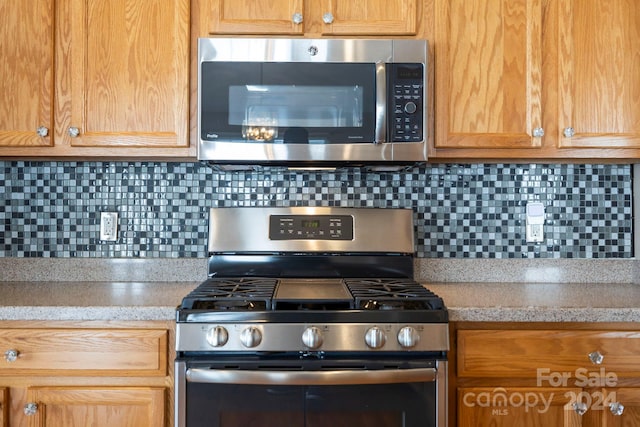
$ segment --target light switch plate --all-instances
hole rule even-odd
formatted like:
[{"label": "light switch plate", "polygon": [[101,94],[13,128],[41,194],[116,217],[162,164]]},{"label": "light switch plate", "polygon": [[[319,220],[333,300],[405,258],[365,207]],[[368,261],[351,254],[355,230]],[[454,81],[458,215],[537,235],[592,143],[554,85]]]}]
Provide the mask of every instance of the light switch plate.
[{"label": "light switch plate", "polygon": [[100,240],[105,241],[117,241],[118,221],[118,214],[115,212],[101,212],[100,223]]}]

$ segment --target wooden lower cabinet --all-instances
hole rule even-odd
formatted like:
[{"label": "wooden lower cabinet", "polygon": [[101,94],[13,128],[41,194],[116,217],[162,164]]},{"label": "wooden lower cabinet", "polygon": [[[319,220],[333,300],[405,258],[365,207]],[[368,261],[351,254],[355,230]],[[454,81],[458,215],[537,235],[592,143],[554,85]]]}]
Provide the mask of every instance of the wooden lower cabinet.
[{"label": "wooden lower cabinet", "polygon": [[34,387],[27,390],[28,402],[38,402],[31,406],[33,414],[27,415],[30,427],[56,427],[79,426],[108,427],[116,426],[129,427],[155,427],[165,425],[164,414],[164,388],[128,387],[95,388],[81,387]]},{"label": "wooden lower cabinet", "polygon": [[8,321],[0,323],[0,427],[171,427],[173,423],[173,404],[172,355],[167,344],[173,340],[173,322],[65,322]]},{"label": "wooden lower cabinet", "polygon": [[623,427],[640,426],[640,332],[628,323],[613,324],[499,323],[474,323],[453,324],[450,360],[453,373],[450,378],[450,416],[458,427],[497,427],[516,426],[539,427],[551,426],[574,427]]},{"label": "wooden lower cabinet", "polygon": [[580,389],[562,388],[511,387],[460,387],[458,391],[458,427],[507,427],[516,426],[539,427],[576,427],[582,425],[580,416],[575,412],[571,410],[571,397],[580,393]]}]

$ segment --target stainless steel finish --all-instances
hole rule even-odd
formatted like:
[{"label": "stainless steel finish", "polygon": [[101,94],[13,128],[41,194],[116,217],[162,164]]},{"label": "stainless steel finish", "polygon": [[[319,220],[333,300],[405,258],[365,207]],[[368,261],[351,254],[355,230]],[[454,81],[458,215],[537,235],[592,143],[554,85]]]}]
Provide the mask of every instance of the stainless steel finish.
[{"label": "stainless steel finish", "polygon": [[186,363],[183,361],[176,361],[174,364],[174,418],[175,427],[186,427]]},{"label": "stainless steel finish", "polygon": [[382,143],[386,142],[386,131],[387,108],[386,68],[384,62],[378,62],[376,65],[376,112],[375,143]]},{"label": "stainless steel finish", "polygon": [[32,402],[25,404],[25,405],[23,409],[24,414],[28,416],[32,416],[36,414],[38,410],[38,404],[33,402]]},{"label": "stainless steel finish", "polygon": [[[210,214],[208,246],[209,252],[228,252],[232,253],[245,252],[253,253],[260,252],[272,253],[277,252],[377,252],[414,253],[413,212],[409,209],[384,209],[309,207],[267,208],[249,207],[247,208],[211,208]],[[354,240],[269,240],[269,217],[272,215],[354,215]],[[385,224],[384,228],[379,226]]]},{"label": "stainless steel finish", "polygon": [[332,13],[328,12],[326,12],[325,14],[324,12],[322,19],[325,24],[332,24],[334,20],[334,17]]},{"label": "stainless steel finish", "polygon": [[409,349],[414,348],[420,340],[420,334],[414,328],[409,326],[406,326],[401,328],[397,335],[398,342],[402,348]]},{"label": "stainless steel finish", "polygon": [[259,385],[352,385],[375,384],[393,384],[415,382],[424,382],[435,381],[437,377],[437,370],[433,368],[416,368],[418,369],[365,370],[309,371],[272,371],[268,370],[256,371],[201,369],[186,369],[186,382]]},{"label": "stainless steel finish", "polygon": [[320,348],[323,342],[323,337],[320,328],[313,326],[305,329],[302,335],[302,341],[304,345],[313,350]]},{"label": "stainless steel finish", "polygon": [[594,365],[598,365],[602,364],[604,357],[599,351],[594,351],[588,355],[589,359]]},{"label": "stainless steel finish", "polygon": [[570,138],[574,136],[575,135],[575,131],[574,128],[570,127],[568,127],[564,129],[563,134],[566,138]]},{"label": "stainless steel finish", "polygon": [[448,361],[437,361],[437,382],[436,405],[437,410],[436,417],[438,427],[444,427],[448,426],[448,380]]},{"label": "stainless steel finish", "polygon": [[365,334],[365,342],[368,347],[372,349],[381,349],[385,345],[386,341],[386,336],[383,330],[376,326],[377,327],[372,327],[367,330]]},{"label": "stainless steel finish", "polygon": [[[310,350],[301,338],[308,328],[315,327],[322,333],[322,342],[316,350],[327,351],[372,351],[365,341],[365,335],[374,325],[388,337],[398,336],[402,328],[412,327],[421,338],[416,338],[416,345],[407,348],[395,339],[388,339],[378,351],[447,351],[449,347],[448,325],[444,323],[432,324],[407,324],[379,323],[375,325],[364,323],[333,323],[312,324],[260,322],[248,323],[178,323],[176,327],[176,351],[204,351],[211,352],[236,351],[246,351],[248,347],[256,351],[287,351],[302,352]],[[225,328],[229,333],[228,343],[214,348],[207,339],[208,330],[221,326]],[[258,332],[261,341],[256,343]],[[245,344],[255,344],[250,347]]]},{"label": "stainless steel finish", "polygon": [[247,348],[254,348],[260,345],[262,341],[262,332],[258,326],[249,326],[244,328],[240,334],[240,338],[239,340],[242,345]]},{"label": "stainless steel finish", "polygon": [[610,412],[615,416],[621,416],[623,413],[625,408],[624,407],[621,403],[617,402],[614,402],[609,405]]},{"label": "stainless steel finish", "polygon": [[297,25],[301,24],[303,21],[303,17],[302,13],[297,12],[292,15],[292,22]]},{"label": "stainless steel finish", "polygon": [[16,361],[19,355],[19,351],[14,349],[10,349],[6,351],[5,351],[4,355],[7,362],[12,362]]},{"label": "stainless steel finish", "polygon": [[581,416],[585,414],[588,409],[588,407],[586,403],[582,402],[574,402],[572,406],[573,409],[577,414]]},{"label": "stainless steel finish", "polygon": [[77,137],[80,135],[80,131],[79,128],[75,127],[69,127],[68,132],[69,136],[73,138]]},{"label": "stainless steel finish", "polygon": [[208,331],[206,335],[207,342],[213,347],[220,347],[225,345],[228,341],[228,332],[224,327],[220,326],[215,326]]},{"label": "stainless steel finish", "polygon": [[[329,165],[335,162],[369,163],[374,162],[400,162],[407,164],[426,161],[428,133],[427,107],[430,102],[427,96],[428,49],[426,40],[390,39],[339,39],[235,38],[199,38],[198,65],[205,61],[215,61],[236,62],[241,61],[335,63],[373,63],[407,62],[424,64],[425,74],[423,120],[425,132],[423,142],[377,143],[385,140],[378,134],[380,125],[376,125],[376,135],[371,143],[319,144],[280,144],[255,142],[241,143],[220,140],[206,141],[198,137],[198,159],[212,161],[218,164],[235,164],[237,168],[246,168],[248,164],[268,164],[275,161],[284,163],[293,162],[306,162]],[[201,113],[198,108],[198,127],[197,134],[201,136]],[[202,91],[198,89],[198,104],[201,104]],[[198,87],[202,88],[201,76],[198,72]],[[316,51],[315,55],[310,55],[310,49]],[[376,105],[376,115],[380,114]]]},{"label": "stainless steel finish", "polygon": [[49,132],[49,130],[47,127],[43,126],[39,126],[36,131],[37,133],[40,137],[44,137],[48,136]]},{"label": "stainless steel finish", "polygon": [[543,137],[545,133],[543,128],[542,127],[538,127],[533,130],[533,136],[537,138]]}]

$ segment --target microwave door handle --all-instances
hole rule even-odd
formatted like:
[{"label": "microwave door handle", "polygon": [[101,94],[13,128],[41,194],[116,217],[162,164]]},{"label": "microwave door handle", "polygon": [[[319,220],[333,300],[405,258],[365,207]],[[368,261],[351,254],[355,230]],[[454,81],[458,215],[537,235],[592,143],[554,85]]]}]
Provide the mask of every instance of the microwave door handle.
[{"label": "microwave door handle", "polygon": [[326,371],[282,371],[260,370],[235,370],[190,368],[186,372],[186,382],[217,384],[271,385],[353,385],[376,384],[397,384],[419,382],[432,382],[437,380],[437,370],[432,368],[374,370],[348,370]]},{"label": "microwave door handle", "polygon": [[386,142],[387,109],[387,89],[386,66],[386,62],[376,62],[376,112],[375,135],[375,143],[382,143]]}]

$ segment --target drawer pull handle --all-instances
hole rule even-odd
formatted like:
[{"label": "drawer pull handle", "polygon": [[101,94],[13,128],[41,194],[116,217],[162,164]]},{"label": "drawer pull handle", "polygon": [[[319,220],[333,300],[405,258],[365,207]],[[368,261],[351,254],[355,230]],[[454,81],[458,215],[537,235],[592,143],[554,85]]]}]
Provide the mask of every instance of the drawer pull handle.
[{"label": "drawer pull handle", "polygon": [[19,355],[20,354],[18,350],[12,349],[8,349],[10,350],[5,351],[4,355],[7,362],[12,362],[16,361]]},{"label": "drawer pull handle", "polygon": [[585,414],[588,408],[586,403],[582,402],[574,402],[572,406],[573,410],[579,415],[581,416]]},{"label": "drawer pull handle", "polygon": [[604,357],[599,351],[595,351],[591,353],[588,356],[590,360],[593,364],[598,365],[602,364]]},{"label": "drawer pull handle", "polygon": [[615,416],[620,416],[622,415],[624,411],[624,407],[621,403],[617,402],[614,402],[609,405],[610,412]]},{"label": "drawer pull handle", "polygon": [[36,414],[38,410],[38,404],[36,403],[30,402],[25,405],[23,410],[25,415],[30,416],[32,416]]}]

